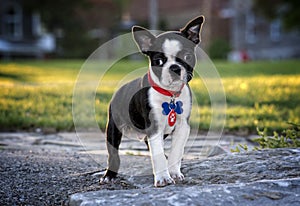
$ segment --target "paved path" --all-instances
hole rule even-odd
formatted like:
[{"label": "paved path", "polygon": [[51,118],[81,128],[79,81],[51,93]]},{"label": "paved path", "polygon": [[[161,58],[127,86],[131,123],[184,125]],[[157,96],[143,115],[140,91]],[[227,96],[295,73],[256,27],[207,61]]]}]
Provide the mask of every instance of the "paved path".
[{"label": "paved path", "polygon": [[[81,153],[85,152],[89,154],[106,154],[105,137],[103,133],[88,132],[82,133],[64,133],[52,134],[30,133],[0,133],[0,147],[7,149],[40,149],[58,151],[56,150],[75,151]],[[230,135],[223,135],[222,137],[216,136],[207,136],[199,134],[195,135],[195,134],[190,137],[185,150],[185,156],[188,158],[213,156],[217,154],[229,152],[239,144],[246,144],[250,146],[250,150],[253,145],[250,140],[257,136],[241,137]],[[130,138],[124,137],[121,144],[120,150],[121,154],[144,155],[148,155],[147,149],[143,141],[140,141],[135,138]],[[171,142],[170,138],[167,138],[165,142],[165,149],[168,150]]]},{"label": "paved path", "polygon": [[[117,184],[99,185],[99,178],[103,173],[106,166],[106,158],[105,139],[103,134],[91,132],[77,134],[73,133],[43,134],[39,133],[0,133],[0,205],[67,205],[72,194],[90,191],[109,190],[122,190],[141,188],[152,188],[153,179],[150,159],[144,143],[131,139],[125,138],[121,146],[121,166],[120,177],[116,183]],[[188,151],[185,156],[184,162],[191,161],[197,159],[205,159],[209,156],[226,153],[238,143],[243,142],[247,142],[245,138],[241,138],[232,136],[226,136],[221,139],[213,137],[208,139],[203,136],[199,136],[191,140],[186,148]],[[169,147],[170,142],[168,139],[166,143],[166,148]],[[207,145],[203,148],[203,142]]]}]

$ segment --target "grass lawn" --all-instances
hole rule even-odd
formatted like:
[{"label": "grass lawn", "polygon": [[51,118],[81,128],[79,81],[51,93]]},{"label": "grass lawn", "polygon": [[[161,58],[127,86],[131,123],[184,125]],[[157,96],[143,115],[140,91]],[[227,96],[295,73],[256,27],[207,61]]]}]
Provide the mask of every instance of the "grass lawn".
[{"label": "grass lawn", "polygon": [[[38,128],[44,129],[53,128],[57,131],[67,131],[74,130],[72,111],[72,95],[77,76],[83,63],[81,60],[47,60],[43,61],[28,61],[0,62],[0,127],[1,131],[22,130],[34,130]],[[214,62],[221,77],[226,94],[227,105],[225,131],[231,132],[242,131],[249,133],[256,133],[256,127],[265,127],[270,130],[280,130],[288,127],[287,122],[300,123],[300,60],[290,60],[288,61],[276,61],[250,62],[246,64],[239,64],[223,62]],[[97,89],[95,103],[96,119],[101,129],[105,129],[108,102],[115,90],[128,73],[147,66],[147,62],[134,62],[126,61],[117,63],[107,74],[101,82],[101,86]],[[211,109],[209,95],[201,79],[197,77],[191,81],[191,86],[199,107],[200,115],[192,115],[191,122],[192,126],[199,125],[200,130],[209,130],[211,115]],[[131,78],[136,74],[132,73]]]}]

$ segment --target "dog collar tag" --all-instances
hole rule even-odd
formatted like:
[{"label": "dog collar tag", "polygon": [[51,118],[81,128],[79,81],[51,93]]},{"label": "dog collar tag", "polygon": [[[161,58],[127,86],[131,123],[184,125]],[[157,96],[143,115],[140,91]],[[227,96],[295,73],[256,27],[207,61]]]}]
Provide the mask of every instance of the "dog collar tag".
[{"label": "dog collar tag", "polygon": [[176,122],[176,112],[172,109],[168,116],[168,123],[170,127],[174,126],[174,125]]},{"label": "dog collar tag", "polygon": [[163,115],[168,115],[168,123],[172,128],[176,122],[176,114],[182,114],[183,110],[182,105],[184,104],[180,101],[177,101],[176,104],[174,99],[172,99],[170,103],[166,102],[163,102],[162,106],[163,110],[163,112],[162,110]]}]

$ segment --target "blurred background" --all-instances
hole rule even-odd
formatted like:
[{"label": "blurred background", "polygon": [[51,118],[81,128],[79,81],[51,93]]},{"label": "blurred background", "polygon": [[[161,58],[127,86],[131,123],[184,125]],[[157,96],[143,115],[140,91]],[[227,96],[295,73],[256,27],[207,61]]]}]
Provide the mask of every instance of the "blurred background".
[{"label": "blurred background", "polygon": [[210,0],[187,0],[183,1],[163,0],[40,0],[0,0],[0,59],[23,58],[86,58],[98,47],[103,43],[120,34],[130,32],[132,26],[136,24],[155,30],[176,30],[184,26],[187,21],[199,15],[205,15],[206,21],[203,31],[202,48],[214,59],[228,59],[235,62],[263,59],[284,59],[300,57],[300,37],[299,33],[300,23],[300,3],[296,0]]}]

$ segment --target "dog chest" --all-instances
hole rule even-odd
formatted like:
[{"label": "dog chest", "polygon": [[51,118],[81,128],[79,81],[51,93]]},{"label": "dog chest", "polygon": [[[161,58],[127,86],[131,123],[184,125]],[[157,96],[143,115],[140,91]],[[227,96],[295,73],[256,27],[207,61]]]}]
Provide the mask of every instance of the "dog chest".
[{"label": "dog chest", "polygon": [[176,123],[175,122],[174,126],[170,126],[169,122],[171,117],[172,118],[173,114],[165,115],[163,104],[165,104],[169,102],[171,102],[171,97],[160,94],[152,88],[150,88],[148,92],[149,100],[149,104],[151,108],[151,112],[153,113],[153,120],[151,121],[155,121],[159,130],[164,131],[165,134],[171,133],[176,125],[180,124],[182,118],[183,119],[188,119],[190,115],[191,107],[191,98],[189,89],[186,85],[182,90],[181,94],[179,97],[175,98],[175,102],[182,102],[182,113],[178,114],[177,112],[175,119]]}]

